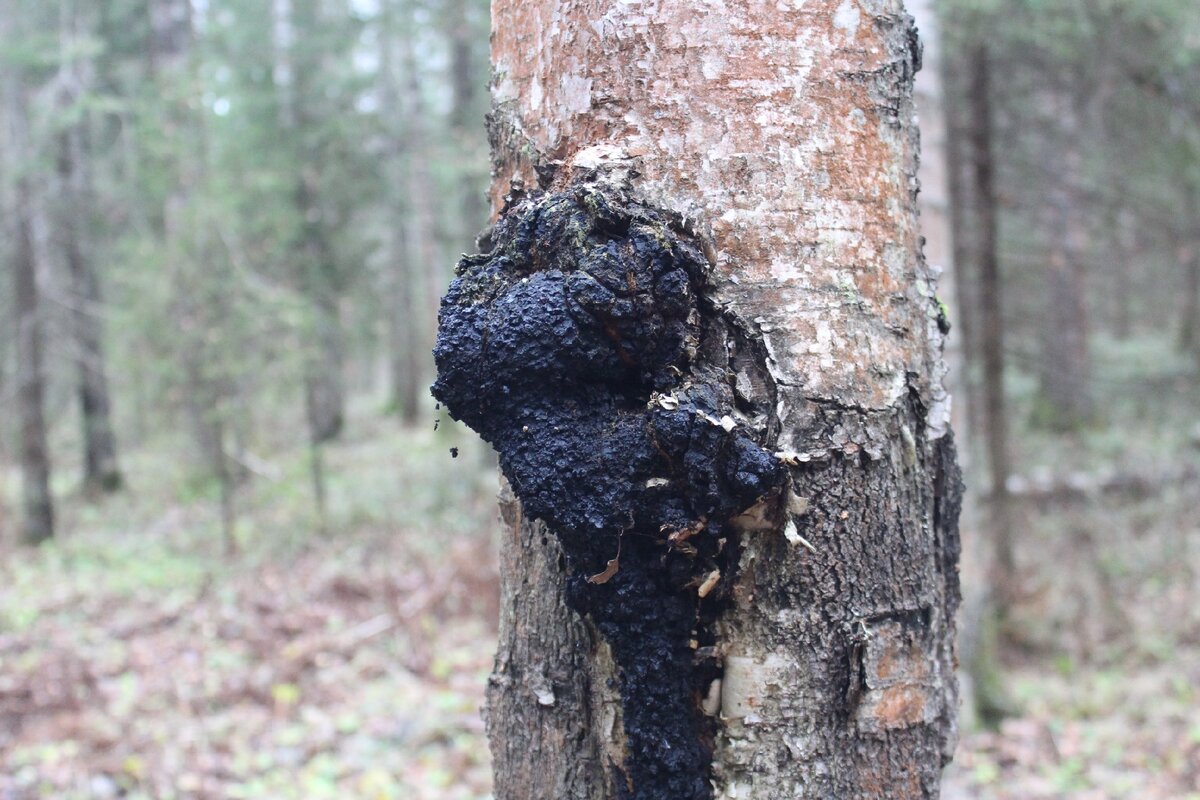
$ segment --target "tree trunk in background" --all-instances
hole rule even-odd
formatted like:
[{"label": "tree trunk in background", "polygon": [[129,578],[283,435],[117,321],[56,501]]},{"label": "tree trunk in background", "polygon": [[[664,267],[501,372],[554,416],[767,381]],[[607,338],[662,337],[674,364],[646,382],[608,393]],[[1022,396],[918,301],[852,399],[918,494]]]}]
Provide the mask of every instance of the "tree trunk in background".
[{"label": "tree trunk in background", "polygon": [[[336,290],[332,284],[332,254],[324,224],[319,194],[319,163],[311,163],[302,149],[297,149],[297,170],[293,199],[299,230],[292,251],[299,274],[295,277],[300,291],[308,301],[309,323],[306,331],[303,370],[305,416],[311,445],[315,447],[336,437],[341,431],[344,419],[344,381],[340,323]],[[320,25],[318,6],[313,0],[272,0],[274,58],[273,77],[276,88],[281,136],[289,146],[296,147],[312,121],[306,106],[314,65],[297,56],[297,44]]]},{"label": "tree trunk in background", "polygon": [[1075,98],[1059,99],[1061,152],[1048,163],[1057,162],[1061,171],[1047,219],[1052,225],[1047,233],[1050,243],[1050,252],[1046,261],[1046,303],[1043,314],[1040,370],[1040,393],[1033,423],[1060,431],[1074,431],[1092,420],[1095,413],[1090,383],[1090,364],[1084,266],[1087,234],[1082,217],[1080,186],[1082,179],[1082,156],[1079,138],[1079,113]]},{"label": "tree trunk in background", "polygon": [[1179,349],[1183,352],[1196,352],[1200,343],[1200,246],[1191,245],[1180,248],[1180,256],[1184,266],[1184,308],[1182,313],[1179,337]]},{"label": "tree trunk in background", "polygon": [[[958,601],[956,519],[960,487],[948,422],[934,277],[920,257],[916,215],[916,141],[910,96],[916,37],[895,4],[869,14],[855,4],[819,0],[798,11],[734,0],[717,12],[683,0],[662,0],[651,15],[635,4],[611,4],[602,12],[560,0],[496,0],[493,4],[493,208],[515,183],[528,189],[608,152],[637,158],[640,191],[657,206],[675,209],[711,240],[715,271],[709,298],[754,345],[741,352],[738,384],[749,406],[762,411],[772,448],[786,454],[792,489],[785,525],[743,534],[733,600],[712,631],[724,673],[707,698],[716,724],[712,776],[719,798],[934,798],[956,735],[953,620]],[[498,656],[489,691],[488,731],[494,752],[497,800],[651,798],[622,774],[626,743],[612,657],[598,630],[564,605],[565,568],[555,538],[510,500],[503,505],[509,529],[502,546],[503,606]]]},{"label": "tree trunk in background", "polygon": [[[218,485],[222,537],[226,556],[236,552],[236,473],[227,442],[228,387],[223,377],[210,374],[209,332],[214,325],[214,311],[219,311],[225,296],[220,293],[210,299],[194,279],[200,277],[186,268],[189,258],[208,259],[207,232],[195,225],[191,193],[201,184],[208,155],[203,113],[176,99],[162,113],[173,134],[170,142],[175,180],[169,188],[161,217],[161,233],[169,263],[175,277],[172,302],[180,327],[180,355],[184,376],[184,406],[203,465]],[[190,0],[149,0],[150,34],[146,55],[148,77],[165,98],[173,98],[178,81],[198,81],[193,55],[196,33],[205,25],[204,10],[193,6]],[[193,247],[202,252],[197,256],[187,251]]]},{"label": "tree trunk in background", "polygon": [[146,50],[147,70],[151,78],[166,71],[178,68],[187,58],[191,50],[194,32],[193,25],[193,13],[190,0],[147,0],[147,11],[149,18],[149,41]]},{"label": "tree trunk in background", "polygon": [[319,0],[274,0],[275,59],[274,76],[279,96],[281,132],[292,146],[297,146],[297,182],[294,197],[300,229],[296,252],[300,264],[299,287],[308,300],[311,322],[308,333],[308,351],[304,365],[304,399],[311,444],[315,447],[337,437],[344,426],[345,386],[343,331],[340,317],[335,258],[320,193],[320,164],[311,161],[306,150],[306,133],[317,123],[309,106],[312,95],[320,90],[312,85],[317,67],[311,59],[299,57],[300,47],[323,23]]},{"label": "tree trunk in background", "polygon": [[[33,546],[54,536],[54,517],[50,478],[50,466],[44,406],[44,388],[42,322],[40,317],[37,260],[33,235],[34,201],[29,179],[26,173],[34,161],[27,117],[28,101],[21,70],[7,67],[2,86],[5,118],[8,124],[5,153],[9,173],[14,177],[10,209],[12,245],[10,255],[13,282],[12,311],[15,324],[16,357],[17,415],[19,422],[23,504],[22,541]],[[8,2],[0,2],[0,42],[12,41],[15,25],[14,10]]]},{"label": "tree trunk in background", "polygon": [[[952,396],[952,421],[957,437],[959,463],[965,475],[971,475],[979,439],[970,367],[976,362],[974,334],[979,306],[974,302],[971,237],[966,225],[969,215],[965,168],[962,76],[952,61],[958,54],[941,46],[941,22],[930,0],[913,0],[906,5],[916,21],[924,47],[923,58],[927,68],[918,74],[914,88],[921,134],[920,215],[926,257],[932,267],[942,269],[938,293],[951,304],[948,314],[951,327],[946,343],[947,383]],[[996,664],[986,665],[985,658],[995,656],[988,618],[991,600],[986,578],[987,558],[975,493],[966,493],[960,518],[963,546],[961,567],[964,577],[963,611],[959,620],[960,681],[963,722],[969,730],[979,718],[989,716],[996,679]]]},{"label": "tree trunk in background", "polygon": [[[1180,262],[1184,270],[1183,305],[1180,321],[1178,341],[1179,351],[1195,353],[1200,359],[1200,229],[1194,227],[1184,232],[1188,240],[1178,248]],[[1196,220],[1200,219],[1200,192],[1190,186],[1185,192],[1188,213],[1187,218],[1193,220],[1193,225],[1200,225]]]},{"label": "tree trunk in background", "polygon": [[[163,242],[169,267],[175,277],[172,305],[182,333],[179,339],[181,365],[184,377],[183,408],[196,446],[192,451],[201,457],[197,460],[219,480],[228,473],[222,435],[218,427],[218,397],[205,373],[203,321],[198,310],[199,297],[184,276],[186,222],[181,218],[189,203],[189,195],[198,180],[194,142],[173,141],[172,157],[175,161],[175,179],[168,189],[156,226]],[[148,37],[145,48],[145,68],[147,81],[162,98],[171,97],[171,84],[187,71],[192,49],[194,25],[190,0],[148,0],[146,9],[149,18]],[[175,104],[161,112],[172,130],[180,139],[194,128],[188,121],[189,112]]]},{"label": "tree trunk in background", "polygon": [[[84,484],[88,493],[113,492],[121,486],[106,367],[100,287],[90,233],[95,220],[96,203],[91,174],[89,114],[77,108],[69,112],[81,115],[80,120],[58,134],[57,165],[61,189],[55,226],[58,241],[71,281],[71,329],[74,342],[84,447]],[[72,60],[65,60],[60,72],[59,99],[64,111],[80,103],[87,86],[82,66]],[[68,3],[63,16],[65,27],[60,47],[67,51],[80,35],[76,9]]]},{"label": "tree trunk in background", "polygon": [[456,149],[461,155],[460,195],[461,233],[462,248],[473,249],[474,241],[486,222],[486,211],[484,203],[484,175],[474,169],[475,152],[469,152],[474,138],[472,134],[484,121],[475,115],[481,80],[475,59],[476,34],[472,27],[468,9],[468,0],[448,0],[445,10],[447,34],[451,49],[451,82],[453,97],[450,119],[450,126]]},{"label": "tree trunk in background", "polygon": [[413,121],[406,103],[408,76],[404,73],[411,64],[407,56],[412,22],[406,8],[401,7],[403,0],[386,0],[381,9],[380,74],[381,115],[389,141],[387,189],[390,231],[384,288],[389,299],[386,310],[389,339],[390,405],[407,425],[415,425],[421,417],[421,405],[426,394],[428,360],[422,310],[426,281],[420,264],[413,264],[415,249],[411,244],[414,204],[424,201],[424,197],[412,195],[410,160],[414,157],[410,126]]},{"label": "tree trunk in background", "polygon": [[421,284],[415,270],[411,268],[405,219],[406,209],[400,204],[394,204],[392,208],[389,253],[386,279],[389,301],[387,313],[390,353],[391,407],[398,412],[404,424],[415,425],[421,418],[421,410],[426,394],[426,355],[424,340],[416,323],[419,318],[418,296],[424,296],[419,291]]},{"label": "tree trunk in background", "polygon": [[1007,410],[1004,386],[1004,346],[1005,335],[998,250],[997,209],[994,181],[990,64],[986,46],[978,44],[969,56],[971,119],[970,135],[975,227],[980,295],[980,343],[983,366],[983,394],[985,433],[989,477],[989,516],[994,548],[994,587],[1002,612],[1015,588],[1015,561],[1011,499],[1006,484],[1011,471]]},{"label": "tree trunk in background", "polygon": [[12,260],[14,276],[14,316],[17,326],[17,400],[21,434],[21,459],[24,510],[23,541],[28,544],[38,544],[51,538],[54,532],[53,504],[50,483],[50,465],[44,409],[44,379],[42,349],[42,325],[39,315],[39,295],[32,229],[32,193],[27,179],[21,176],[16,183],[13,222],[16,229]]},{"label": "tree trunk in background", "polygon": [[[405,262],[407,269],[406,281],[414,288],[413,299],[415,303],[410,323],[411,341],[419,347],[421,364],[428,364],[436,329],[436,317],[441,288],[448,275],[438,243],[436,222],[442,212],[437,185],[430,168],[430,132],[427,126],[428,111],[423,94],[415,36],[414,8],[411,2],[404,0],[402,7],[404,21],[399,42],[399,67],[403,77],[399,84],[401,105],[406,116],[405,137],[405,183],[408,205],[406,241],[407,251]],[[422,399],[428,397],[428,388],[422,384],[420,394]],[[414,421],[419,409],[413,408],[408,419]]]},{"label": "tree trunk in background", "polygon": [[309,262],[321,265],[312,277],[307,291],[312,318],[311,343],[312,350],[305,363],[305,405],[311,441],[315,446],[338,438],[344,426],[345,412],[345,352],[337,291],[330,283],[330,277],[320,273],[332,268],[332,253],[324,232],[313,230],[317,226],[309,225],[305,237],[305,247]]},{"label": "tree trunk in background", "polygon": [[1123,341],[1130,337],[1133,325],[1132,316],[1133,285],[1131,280],[1132,262],[1137,252],[1136,220],[1129,208],[1112,208],[1108,222],[1112,239],[1112,254],[1114,261],[1114,336]]}]

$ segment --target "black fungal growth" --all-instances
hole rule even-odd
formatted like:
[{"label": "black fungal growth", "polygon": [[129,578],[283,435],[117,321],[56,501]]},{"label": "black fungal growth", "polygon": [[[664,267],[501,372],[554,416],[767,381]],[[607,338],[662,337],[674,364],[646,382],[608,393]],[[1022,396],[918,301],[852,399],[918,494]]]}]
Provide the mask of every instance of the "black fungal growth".
[{"label": "black fungal growth", "polygon": [[712,732],[699,709],[699,699],[717,668],[697,655],[712,641],[705,624],[714,617],[736,562],[736,538],[730,520],[781,485],[783,468],[734,421],[731,376],[707,354],[720,316],[701,308],[700,293],[708,266],[699,245],[665,214],[628,198],[622,188],[585,182],[562,192],[526,198],[506,209],[492,234],[493,249],[488,254],[464,257],[442,302],[435,356],[438,368],[435,396],[497,449],[501,466],[528,514],[546,522],[560,540],[570,568],[568,603],[591,620],[610,645],[618,668],[629,756],[616,783],[638,800],[698,800],[711,797],[708,773]]}]

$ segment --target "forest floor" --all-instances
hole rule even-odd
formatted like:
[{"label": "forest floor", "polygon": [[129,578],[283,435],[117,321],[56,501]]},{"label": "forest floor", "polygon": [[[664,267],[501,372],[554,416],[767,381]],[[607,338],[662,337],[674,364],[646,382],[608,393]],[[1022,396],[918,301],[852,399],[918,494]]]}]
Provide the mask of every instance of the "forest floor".
[{"label": "forest floor", "polygon": [[[74,497],[62,505],[60,541],[34,552],[10,549],[0,554],[0,800],[89,800],[120,797],[153,800],[324,800],[461,800],[488,797],[491,781],[480,710],[494,646],[497,608],[495,476],[484,471],[481,456],[450,433],[404,433],[381,424],[378,430],[353,432],[326,452],[329,506],[324,535],[310,505],[305,458],[260,465],[271,477],[256,477],[238,493],[240,554],[224,558],[212,487],[189,485],[177,466],[152,458],[125,459],[131,490],[94,506]],[[464,449],[457,461],[447,451],[456,443]]]},{"label": "forest floor", "polygon": [[[479,451],[454,430],[405,432],[385,421],[351,432],[326,451],[329,505],[323,530],[312,510],[304,454],[260,464],[238,495],[240,553],[224,557],[212,487],[187,479],[187,467],[148,453],[125,459],[131,489],[96,505],[64,491],[60,541],[36,551],[0,547],[0,800],[224,800],[228,799],[479,800],[489,797],[490,775],[480,711],[494,643],[497,606],[495,480]],[[1200,486],[1189,483],[1138,497],[1032,505],[1023,512],[1021,562],[1028,579],[1011,626],[1020,632],[1005,651],[1003,676],[1014,711],[994,729],[967,728],[946,781],[947,798],[1200,798],[1200,530]]]}]

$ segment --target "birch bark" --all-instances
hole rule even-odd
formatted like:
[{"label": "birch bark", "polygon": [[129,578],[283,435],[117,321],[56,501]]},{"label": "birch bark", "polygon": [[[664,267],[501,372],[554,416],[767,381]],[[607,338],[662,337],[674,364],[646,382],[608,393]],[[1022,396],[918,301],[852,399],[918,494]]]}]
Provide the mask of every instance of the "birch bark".
[{"label": "birch bark", "polygon": [[[713,632],[724,673],[698,701],[718,720],[710,778],[715,798],[937,797],[939,776],[956,739],[953,622],[959,597],[957,520],[960,489],[943,383],[942,328],[933,274],[922,259],[916,217],[917,143],[911,94],[920,48],[899,0],[493,0],[493,209],[515,186],[529,191],[606,157],[632,164],[645,201],[680,214],[706,239],[716,271],[707,298],[749,344],[730,365],[731,379],[747,407],[761,410],[765,442],[791,467],[786,516],[776,527],[743,533],[736,586]],[[497,799],[643,797],[623,776],[622,708],[603,638],[562,601],[567,572],[554,538],[507,499],[501,644],[489,692],[489,732],[495,757]]]}]

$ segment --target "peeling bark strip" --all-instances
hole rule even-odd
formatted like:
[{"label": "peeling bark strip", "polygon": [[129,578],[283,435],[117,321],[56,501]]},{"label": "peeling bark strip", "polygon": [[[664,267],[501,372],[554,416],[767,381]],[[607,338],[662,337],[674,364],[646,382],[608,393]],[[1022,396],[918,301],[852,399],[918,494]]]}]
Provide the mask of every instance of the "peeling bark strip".
[{"label": "peeling bark strip", "polygon": [[[489,330],[488,358],[478,341],[475,376],[439,380],[442,395],[510,448],[503,465],[525,507],[503,547],[505,613],[488,711],[499,800],[562,798],[930,798],[954,740],[953,617],[957,604],[957,512],[961,487],[948,430],[935,276],[921,259],[916,214],[916,138],[910,94],[920,48],[899,0],[493,0],[493,203],[516,191],[490,259],[470,259],[442,314],[488,317],[452,325],[460,332]],[[778,483],[763,462],[739,488],[738,468],[723,458],[743,441],[767,443],[788,471],[778,504],[733,519],[744,503]],[[570,241],[637,254],[607,272]],[[686,420],[712,440],[673,439],[659,452],[644,447]],[[659,472],[695,450],[701,471]],[[614,279],[633,264],[646,265],[630,287]],[[634,181],[620,190],[599,176],[623,172]],[[522,413],[543,429],[526,446]],[[678,295],[659,289],[659,282],[681,271]],[[628,459],[624,483],[611,470],[617,453]],[[528,256],[496,262],[514,247]],[[626,299],[632,314],[612,313]]]}]

